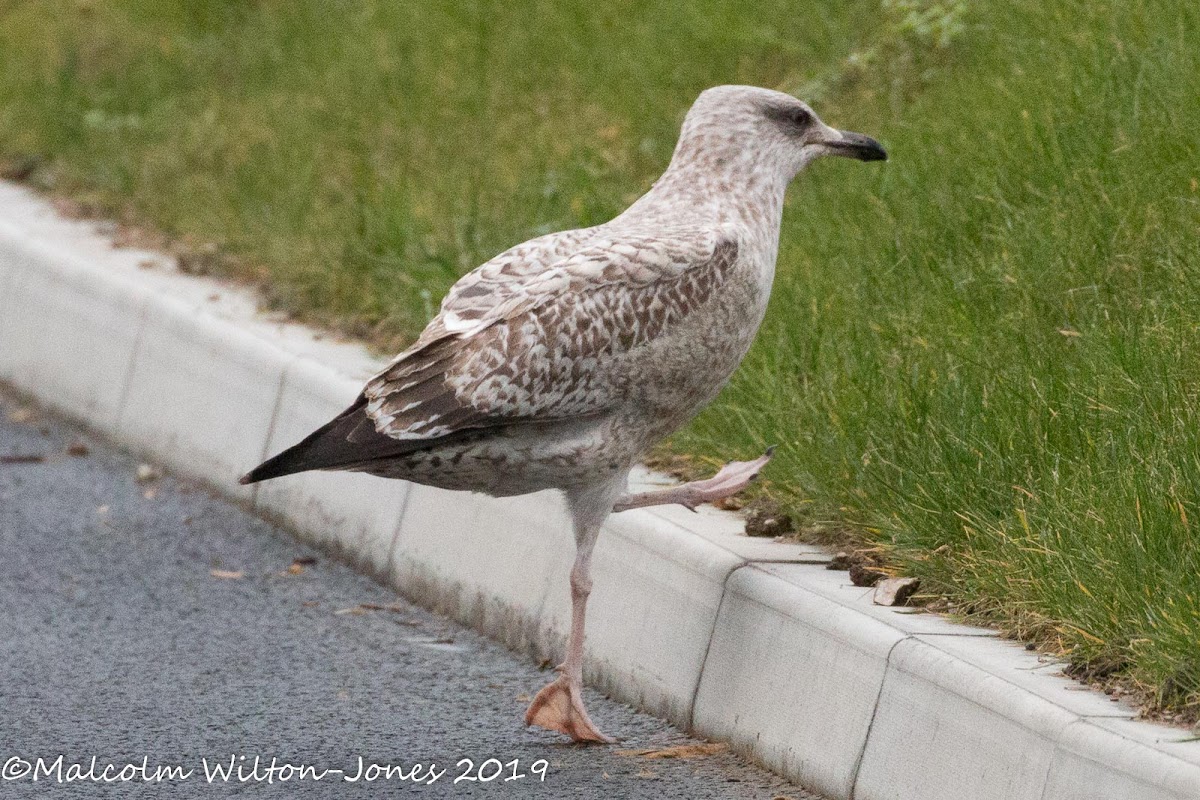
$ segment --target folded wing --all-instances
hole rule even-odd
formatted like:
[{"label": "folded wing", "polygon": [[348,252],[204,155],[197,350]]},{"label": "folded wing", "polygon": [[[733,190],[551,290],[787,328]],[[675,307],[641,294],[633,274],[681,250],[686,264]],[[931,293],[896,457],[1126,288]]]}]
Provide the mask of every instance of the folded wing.
[{"label": "folded wing", "polygon": [[579,418],[603,414],[619,403],[623,390],[622,360],[699,309],[721,288],[737,257],[737,240],[716,230],[696,228],[608,238],[602,228],[545,236],[502,254],[460,280],[449,292],[440,311],[416,343],[368,382],[362,394],[348,410],[299,444],[247,475],[247,482],[310,469],[351,469],[501,426]]},{"label": "folded wing", "polygon": [[398,440],[427,440],[467,429],[578,417],[605,412],[617,401],[622,390],[619,360],[693,313],[719,289],[736,257],[736,241],[706,231],[688,231],[685,235],[625,237],[616,242],[599,236],[540,274],[511,281],[469,282],[451,294],[426,337],[365,386],[366,411],[377,431]]}]

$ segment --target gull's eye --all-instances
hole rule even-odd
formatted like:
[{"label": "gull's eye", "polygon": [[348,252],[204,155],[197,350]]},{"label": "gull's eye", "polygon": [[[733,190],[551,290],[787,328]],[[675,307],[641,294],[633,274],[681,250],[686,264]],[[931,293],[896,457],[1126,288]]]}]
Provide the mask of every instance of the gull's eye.
[{"label": "gull's eye", "polygon": [[766,115],[778,124],[788,135],[800,135],[808,131],[814,120],[814,115],[804,107],[789,103],[769,106],[765,109]]}]

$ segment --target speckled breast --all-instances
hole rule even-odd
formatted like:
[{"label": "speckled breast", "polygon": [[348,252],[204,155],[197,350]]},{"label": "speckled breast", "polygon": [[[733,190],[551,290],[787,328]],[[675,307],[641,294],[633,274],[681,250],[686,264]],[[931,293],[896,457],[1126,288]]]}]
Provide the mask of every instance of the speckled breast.
[{"label": "speckled breast", "polygon": [[641,430],[640,454],[691,419],[720,392],[750,348],[766,309],[770,286],[763,286],[762,271],[746,258],[721,291],[712,298],[704,309],[637,353],[632,360],[628,399],[623,412],[628,418],[630,426]]}]

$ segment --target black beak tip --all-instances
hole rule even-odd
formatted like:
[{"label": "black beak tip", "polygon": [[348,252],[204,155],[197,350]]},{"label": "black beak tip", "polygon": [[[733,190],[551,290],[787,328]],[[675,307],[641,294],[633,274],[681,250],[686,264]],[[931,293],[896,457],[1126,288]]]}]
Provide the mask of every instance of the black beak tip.
[{"label": "black beak tip", "polygon": [[878,141],[863,134],[846,131],[841,131],[841,139],[834,143],[834,147],[843,151],[845,155],[864,161],[885,161],[889,158],[886,151]]}]

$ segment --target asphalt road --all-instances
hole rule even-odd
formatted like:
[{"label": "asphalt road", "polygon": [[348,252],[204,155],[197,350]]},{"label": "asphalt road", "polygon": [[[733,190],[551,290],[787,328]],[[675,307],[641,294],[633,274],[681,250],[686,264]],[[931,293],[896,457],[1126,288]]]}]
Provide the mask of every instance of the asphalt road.
[{"label": "asphalt road", "polygon": [[[275,796],[333,797],[457,796],[617,798],[815,798],[724,751],[708,752],[670,726],[591,692],[589,708],[601,728],[623,738],[615,747],[576,746],[519,722],[525,704],[551,674],[466,629],[404,602],[391,592],[196,485],[166,477],[138,481],[138,460],[0,391],[0,757],[0,797],[115,797],[150,793],[164,797]],[[228,780],[211,772],[235,767]]]}]

